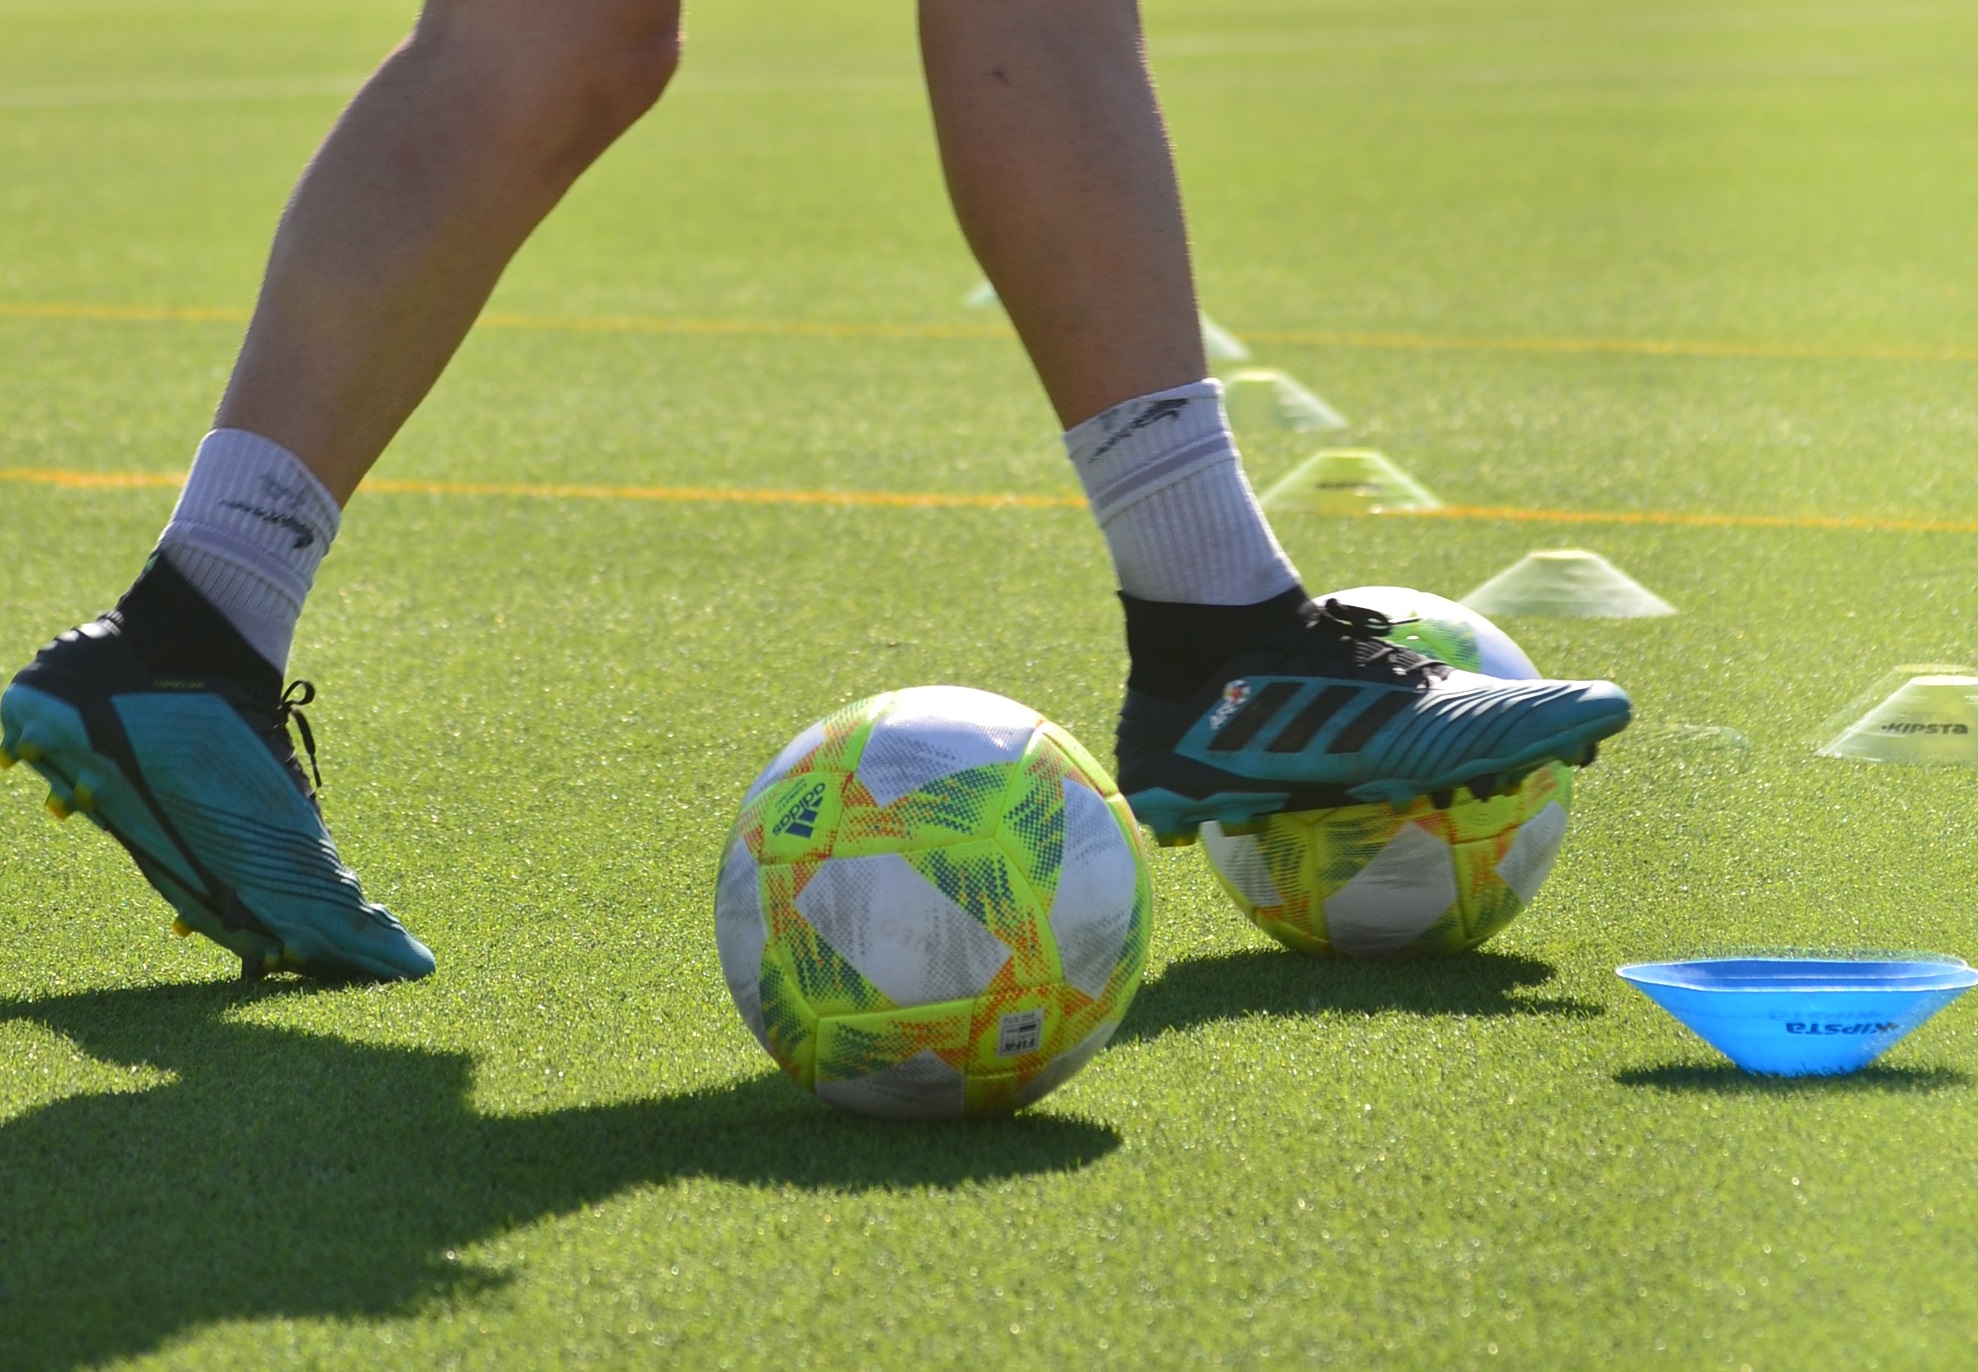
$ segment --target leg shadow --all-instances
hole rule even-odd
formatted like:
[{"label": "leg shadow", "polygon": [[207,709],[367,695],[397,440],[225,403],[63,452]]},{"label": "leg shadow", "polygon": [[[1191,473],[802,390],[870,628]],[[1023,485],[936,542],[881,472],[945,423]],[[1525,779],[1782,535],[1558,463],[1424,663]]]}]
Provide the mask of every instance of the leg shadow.
[{"label": "leg shadow", "polygon": [[145,1091],[71,1097],[0,1123],[0,1367],[73,1367],[141,1353],[186,1330],[217,1321],[275,1316],[375,1316],[502,1280],[447,1260],[447,1250],[641,1186],[687,1177],[842,1189],[959,1185],[998,1177],[1082,1168],[1120,1145],[1114,1130],[1077,1119],[1037,1115],[961,1126],[893,1126],[841,1116],[767,1075],[710,1091],[517,1117],[479,1115],[468,1104],[473,1061],[466,1055],[367,1045],[275,1027],[227,1022],[228,1010],[292,990],[212,985],[142,988],[0,1005],[0,1018],[39,1022],[103,1061],[161,1067],[177,1079]]},{"label": "leg shadow", "polygon": [[1240,953],[1172,962],[1159,979],[1141,988],[1122,1027],[1120,1040],[1145,1039],[1206,1022],[1264,1014],[1305,1015],[1323,1011],[1369,1014],[1392,1010],[1424,1015],[1546,1015],[1588,1019],[1604,1013],[1604,1007],[1590,1001],[1520,994],[1551,980],[1557,971],[1551,964],[1529,957],[1483,952],[1457,956],[1388,961],[1328,959],[1267,950],[1248,950]]}]

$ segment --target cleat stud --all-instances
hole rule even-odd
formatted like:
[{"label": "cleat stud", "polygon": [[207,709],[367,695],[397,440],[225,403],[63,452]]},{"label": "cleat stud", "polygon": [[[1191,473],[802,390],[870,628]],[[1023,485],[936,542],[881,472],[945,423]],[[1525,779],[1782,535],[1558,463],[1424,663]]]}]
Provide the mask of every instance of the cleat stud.
[{"label": "cleat stud", "polygon": [[195,931],[184,919],[175,917],[171,927],[172,935],[179,938],[186,938],[192,936]]},{"label": "cleat stud", "polygon": [[61,797],[51,790],[44,803],[45,809],[58,821],[66,820],[73,812],[71,806],[64,801]]},{"label": "cleat stud", "polygon": [[96,796],[90,787],[85,783],[79,783],[74,787],[71,803],[74,809],[86,811],[94,809],[96,802]]},{"label": "cleat stud", "polygon": [[15,754],[4,748],[0,748],[0,770],[10,769],[19,760]]},{"label": "cleat stud", "polygon": [[36,744],[23,739],[14,746],[13,753],[19,760],[31,763],[40,761],[43,755],[42,749]]},{"label": "cleat stud", "polygon": [[1220,826],[1226,835],[1236,836],[1262,834],[1268,827],[1268,817],[1259,817],[1246,820],[1225,822]]},{"label": "cleat stud", "polygon": [[1452,808],[1455,803],[1455,788],[1444,788],[1430,792],[1429,796],[1432,806],[1439,810],[1446,810]]},{"label": "cleat stud", "polygon": [[1599,745],[1597,742],[1589,745],[1582,754],[1576,765],[1583,767],[1590,766],[1597,760],[1599,753]]},{"label": "cleat stud", "polygon": [[1501,779],[1495,776],[1486,776],[1474,779],[1468,783],[1472,795],[1479,800],[1488,800],[1494,798],[1499,791]]},{"label": "cleat stud", "polygon": [[1163,848],[1178,848],[1193,845],[1197,840],[1197,834],[1193,832],[1165,833],[1156,833],[1155,838],[1156,845]]}]

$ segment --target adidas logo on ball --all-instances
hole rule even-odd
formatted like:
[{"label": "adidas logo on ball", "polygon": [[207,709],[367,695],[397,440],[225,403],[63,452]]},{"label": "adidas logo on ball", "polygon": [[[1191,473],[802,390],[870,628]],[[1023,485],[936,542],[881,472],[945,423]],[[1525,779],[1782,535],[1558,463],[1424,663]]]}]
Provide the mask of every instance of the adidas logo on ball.
[{"label": "adidas logo on ball", "polygon": [[813,836],[815,826],[819,818],[826,791],[825,785],[820,782],[804,793],[774,826],[773,832],[780,835],[785,834],[799,838],[807,839]]}]

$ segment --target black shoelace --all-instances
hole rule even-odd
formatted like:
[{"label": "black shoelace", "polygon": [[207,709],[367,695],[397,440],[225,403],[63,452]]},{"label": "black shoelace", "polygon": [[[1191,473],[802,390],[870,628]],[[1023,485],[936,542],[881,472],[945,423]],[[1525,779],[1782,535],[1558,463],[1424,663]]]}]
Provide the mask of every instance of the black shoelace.
[{"label": "black shoelace", "polygon": [[1328,598],[1298,634],[1302,644],[1317,635],[1348,640],[1355,667],[1371,672],[1383,668],[1398,680],[1416,676],[1424,683],[1447,674],[1449,667],[1437,659],[1393,642],[1385,637],[1396,627],[1396,622],[1381,612]]},{"label": "black shoelace", "polygon": [[305,679],[298,679],[287,685],[276,712],[274,728],[286,732],[288,725],[293,722],[308,760],[315,788],[320,791],[323,784],[318,765],[312,729],[301,707],[313,703],[317,693],[313,683]]}]

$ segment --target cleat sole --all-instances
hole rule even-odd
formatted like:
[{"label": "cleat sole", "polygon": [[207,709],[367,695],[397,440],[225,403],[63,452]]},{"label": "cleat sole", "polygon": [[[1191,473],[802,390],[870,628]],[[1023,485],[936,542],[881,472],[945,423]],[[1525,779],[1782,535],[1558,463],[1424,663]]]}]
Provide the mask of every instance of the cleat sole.
[{"label": "cleat sole", "polygon": [[1138,820],[1154,832],[1159,846],[1181,846],[1193,841],[1198,825],[1212,820],[1228,830],[1248,824],[1259,826],[1270,816],[1290,808],[1291,796],[1285,792],[1222,792],[1202,798],[1186,796],[1168,789],[1151,789],[1126,797]]}]

